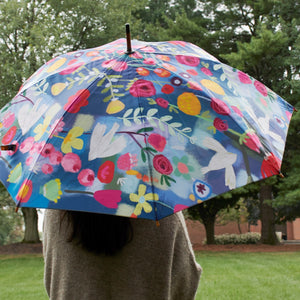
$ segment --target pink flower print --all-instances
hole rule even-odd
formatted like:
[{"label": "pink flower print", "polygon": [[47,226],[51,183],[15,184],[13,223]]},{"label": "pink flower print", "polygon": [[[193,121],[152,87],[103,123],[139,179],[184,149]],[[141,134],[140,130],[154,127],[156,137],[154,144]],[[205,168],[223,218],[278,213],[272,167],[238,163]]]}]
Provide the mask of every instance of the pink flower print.
[{"label": "pink flower print", "polygon": [[92,186],[94,182],[95,176],[95,174],[93,170],[89,169],[84,169],[82,170],[81,170],[77,177],[80,184],[84,186]]},{"label": "pink flower print", "polygon": [[59,151],[55,151],[51,152],[49,156],[49,160],[52,165],[59,165],[61,163],[63,156],[63,154]]},{"label": "pink flower print", "polygon": [[172,173],[173,169],[173,168],[169,160],[163,155],[159,154],[160,155],[155,155],[153,159],[153,165],[156,171],[164,175],[168,175]]},{"label": "pink flower print", "polygon": [[252,81],[249,76],[245,73],[241,71],[238,71],[238,76],[240,81],[245,84],[251,84],[252,82]]},{"label": "pink flower print", "polygon": [[224,131],[228,130],[228,125],[226,121],[223,121],[223,120],[219,118],[215,118],[213,124],[216,129],[220,131]]},{"label": "pink flower print", "polygon": [[191,75],[196,76],[198,75],[198,72],[196,70],[192,69],[189,69],[185,71],[187,72],[187,73]]},{"label": "pink flower print", "polygon": [[53,172],[53,168],[52,165],[48,164],[43,164],[42,168],[41,169],[44,174],[51,174]]},{"label": "pink flower print", "polygon": [[13,151],[11,150],[7,151],[7,154],[10,156],[14,155],[18,150],[19,146],[19,144],[16,140],[14,141],[10,144],[15,145],[16,145],[15,149]]},{"label": "pink flower print", "polygon": [[204,74],[208,76],[212,76],[213,74],[208,68],[204,67],[202,67],[201,70]]},{"label": "pink flower print", "polygon": [[170,94],[174,91],[174,87],[168,84],[166,84],[162,87],[161,91],[166,94]]},{"label": "pink flower print", "polygon": [[226,103],[219,99],[215,98],[211,98],[211,106],[214,111],[219,114],[224,115],[228,115],[230,114],[230,110],[226,104]]},{"label": "pink flower print", "polygon": [[265,97],[268,95],[268,92],[265,86],[266,85],[264,85],[260,82],[256,80],[254,83],[255,88]]},{"label": "pink flower print", "polygon": [[25,153],[31,150],[33,146],[34,142],[34,138],[33,137],[29,137],[25,139],[21,144],[19,148],[19,150],[23,153]]},{"label": "pink flower print", "polygon": [[122,201],[121,196],[122,192],[118,190],[99,190],[94,193],[94,199],[104,206],[108,208],[110,208],[114,209],[118,208],[118,203]]},{"label": "pink flower print", "polygon": [[33,156],[32,158],[31,156],[27,158],[25,162],[26,165],[29,166],[31,165],[33,161]]},{"label": "pink flower print", "polygon": [[129,90],[130,94],[135,97],[150,97],[156,94],[156,91],[154,86],[152,82],[146,80],[140,79],[136,81],[135,81]]},{"label": "pink flower print", "polygon": [[118,61],[112,66],[112,68],[113,70],[119,72],[121,72],[127,69],[128,68],[128,64],[126,62]]},{"label": "pink flower print", "polygon": [[82,62],[80,63],[79,63],[75,65],[73,65],[65,69],[58,73],[61,75],[66,75],[70,74],[74,72],[85,63]]},{"label": "pink flower print", "polygon": [[55,149],[53,145],[48,143],[46,144],[45,145],[43,149],[42,148],[41,155],[44,157],[49,157],[54,150],[55,152]]},{"label": "pink flower print", "polygon": [[188,87],[192,89],[202,91],[202,87],[196,82],[192,81],[189,81],[187,84]]},{"label": "pink flower print", "polygon": [[176,45],[181,45],[179,46],[185,47],[187,43],[183,41],[169,41],[168,43]]},{"label": "pink flower print", "polygon": [[161,55],[160,54],[156,55],[157,58],[164,61],[170,61],[170,57],[166,55]]},{"label": "pink flower print", "polygon": [[160,97],[155,100],[158,105],[164,108],[167,108],[169,104],[170,103],[166,100]]},{"label": "pink flower print", "polygon": [[135,51],[135,52],[129,55],[130,57],[138,59],[144,58],[143,57],[139,52]]},{"label": "pink flower print", "polygon": [[50,138],[54,137],[53,136],[58,134],[63,131],[63,128],[65,125],[66,124],[62,121],[58,119],[51,125],[50,124],[51,131]]},{"label": "pink flower print", "polygon": [[12,126],[5,134],[2,139],[2,143],[5,145],[11,144],[10,143],[14,138],[16,134],[17,130],[17,127],[16,126]]},{"label": "pink flower print", "polygon": [[114,66],[115,65],[117,61],[115,59],[112,59],[105,61],[102,63],[102,67],[106,68],[110,68]]},{"label": "pink flower print", "polygon": [[235,106],[231,106],[232,110],[238,115],[241,117],[243,117],[243,114],[239,108]]},{"label": "pink flower print", "polygon": [[162,152],[164,149],[166,145],[166,138],[158,134],[154,133],[152,133],[148,138],[148,143],[156,150],[160,152]]},{"label": "pink flower print", "polygon": [[66,172],[77,173],[81,168],[81,160],[79,156],[77,154],[73,153],[67,153],[62,159],[61,164],[63,168]]},{"label": "pink flower print", "polygon": [[147,46],[146,47],[139,49],[144,52],[151,53],[155,52],[155,49],[153,47]]},{"label": "pink flower print", "polygon": [[32,182],[31,180],[25,179],[22,184],[16,196],[16,200],[23,203],[28,201],[30,199],[32,192],[33,187]]},{"label": "pink flower print", "polygon": [[262,146],[262,145],[258,137],[255,133],[247,133],[247,134],[244,140],[244,144],[249,148],[259,153]]},{"label": "pink flower print", "polygon": [[194,66],[194,67],[199,65],[200,61],[201,60],[197,57],[184,55],[176,55],[175,57],[178,62],[182,64],[190,66]]},{"label": "pink flower print", "polygon": [[144,59],[143,63],[149,65],[155,65],[156,63],[156,61],[152,58],[148,58]]},{"label": "pink flower print", "polygon": [[135,154],[127,153],[120,156],[117,161],[117,166],[120,170],[124,170],[126,171],[130,170],[137,165],[138,161],[137,159],[137,155]]},{"label": "pink flower print", "polygon": [[261,173],[263,178],[269,177],[273,175],[276,175],[280,173],[280,167],[281,163],[280,159],[276,157],[273,153],[270,153],[263,161],[261,167]]},{"label": "pink flower print", "polygon": [[2,123],[5,128],[9,128],[13,123],[15,120],[15,114],[11,112],[7,112],[4,116]]},{"label": "pink flower print", "polygon": [[32,148],[30,150],[30,154],[32,155],[36,153],[37,154],[41,153],[42,150],[45,145],[45,143],[43,140],[42,142],[38,142],[33,144]]},{"label": "pink flower print", "polygon": [[70,113],[77,113],[80,111],[81,107],[88,105],[88,100],[87,100],[90,95],[90,93],[88,89],[80,89],[82,90],[78,90],[75,95],[73,95],[68,98],[68,102],[64,105],[64,109]]}]

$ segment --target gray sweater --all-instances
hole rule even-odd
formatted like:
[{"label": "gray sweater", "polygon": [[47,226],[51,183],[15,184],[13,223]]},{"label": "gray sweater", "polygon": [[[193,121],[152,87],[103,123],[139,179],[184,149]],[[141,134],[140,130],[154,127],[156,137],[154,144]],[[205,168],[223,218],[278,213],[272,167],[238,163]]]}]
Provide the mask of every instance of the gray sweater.
[{"label": "gray sweater", "polygon": [[50,299],[57,300],[101,300],[148,300],[194,300],[199,283],[201,268],[196,262],[182,214],[178,213],[161,220],[158,228],[153,220],[132,219],[133,235],[133,240],[121,250],[121,252],[114,256],[96,255],[86,251],[77,245],[66,241],[65,234],[67,227],[63,222],[60,228],[60,212],[55,210],[46,210],[44,222],[44,252],[45,270],[44,274],[45,286]]}]

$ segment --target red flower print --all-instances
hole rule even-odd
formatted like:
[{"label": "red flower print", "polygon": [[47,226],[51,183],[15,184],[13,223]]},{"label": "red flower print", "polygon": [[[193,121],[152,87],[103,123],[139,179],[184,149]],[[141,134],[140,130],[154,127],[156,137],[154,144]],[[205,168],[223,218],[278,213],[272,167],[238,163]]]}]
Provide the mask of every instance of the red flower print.
[{"label": "red flower print", "polygon": [[245,73],[241,71],[238,71],[238,76],[240,81],[245,84],[251,84],[252,82],[252,81],[249,76]]},{"label": "red flower print", "polygon": [[162,87],[161,91],[166,94],[170,94],[174,91],[174,87],[168,84],[166,84]]},{"label": "red flower print", "polygon": [[143,57],[139,52],[135,51],[135,52],[129,55],[130,57],[138,59],[144,58]]},{"label": "red flower print", "polygon": [[255,133],[247,133],[246,137],[244,141],[244,144],[249,148],[259,153],[261,151],[259,150],[262,146],[262,145],[258,137]]},{"label": "red flower print", "polygon": [[280,173],[280,167],[281,163],[280,159],[276,157],[273,153],[270,153],[263,161],[261,167],[261,173],[264,179],[265,178],[274,175],[276,175]]},{"label": "red flower print", "polygon": [[110,161],[106,161],[100,166],[97,173],[97,178],[101,181],[99,182],[105,183],[109,183],[113,180],[114,174],[115,166],[114,162]]},{"label": "red flower print", "polygon": [[81,168],[81,160],[79,156],[77,154],[73,153],[67,153],[62,159],[61,164],[63,168],[66,172],[77,173]]},{"label": "red flower print", "polygon": [[104,206],[108,208],[110,208],[114,209],[118,208],[118,204],[121,200],[121,196],[122,192],[119,190],[99,190],[94,193],[94,199]]},{"label": "red flower print", "polygon": [[90,169],[82,169],[78,175],[78,180],[81,185],[86,186],[92,186],[94,182],[95,176],[94,171]]},{"label": "red flower print", "polygon": [[213,124],[216,129],[220,131],[224,131],[228,130],[228,125],[226,121],[223,121],[223,120],[219,118],[215,118]]},{"label": "red flower print", "polygon": [[73,95],[68,98],[68,102],[64,105],[64,109],[70,113],[78,113],[81,108],[82,107],[88,105],[88,100],[87,100],[90,95],[90,93],[88,89],[80,89],[82,90],[78,90],[75,95]]},{"label": "red flower print", "polygon": [[150,97],[154,95],[155,95],[156,91],[154,86],[152,82],[146,80],[140,79],[136,81],[135,81],[129,90],[130,94],[135,97]]},{"label": "red flower print", "polygon": [[178,62],[185,65],[192,66],[198,66],[200,62],[200,59],[198,57],[182,55],[176,55],[175,57]]},{"label": "red flower print", "polygon": [[264,85],[260,82],[259,81],[255,81],[254,84],[255,87],[265,98],[268,94],[268,92],[265,86],[266,85]]},{"label": "red flower print", "polygon": [[173,168],[170,162],[165,156],[160,154],[161,155],[155,155],[153,159],[153,165],[156,171],[157,171],[162,174],[167,175],[171,174],[173,172]]},{"label": "red flower print", "polygon": [[226,103],[219,99],[215,98],[211,98],[211,106],[213,110],[217,113],[221,115],[228,115],[230,114],[230,110],[226,104]]},{"label": "red flower print", "polygon": [[154,133],[152,133],[148,138],[148,143],[153,146],[154,149],[160,152],[162,152],[164,149],[166,145],[166,138],[158,134]]},{"label": "red flower print", "polygon": [[22,184],[17,194],[16,199],[18,201],[23,203],[27,202],[30,198],[32,193],[32,188],[33,188],[31,180],[25,179]]},{"label": "red flower print", "polygon": [[153,71],[157,76],[162,77],[169,77],[171,76],[171,72],[165,69],[161,68],[157,68]]},{"label": "red flower print", "polygon": [[12,126],[5,134],[2,139],[2,144],[6,145],[11,143],[10,142],[14,139],[17,129],[17,127],[16,126]]},{"label": "red flower print", "polygon": [[158,105],[164,108],[167,108],[169,104],[170,103],[166,100],[160,97],[155,100]]},{"label": "red flower print", "polygon": [[142,76],[148,76],[150,73],[150,71],[142,67],[138,67],[136,70],[137,73]]}]

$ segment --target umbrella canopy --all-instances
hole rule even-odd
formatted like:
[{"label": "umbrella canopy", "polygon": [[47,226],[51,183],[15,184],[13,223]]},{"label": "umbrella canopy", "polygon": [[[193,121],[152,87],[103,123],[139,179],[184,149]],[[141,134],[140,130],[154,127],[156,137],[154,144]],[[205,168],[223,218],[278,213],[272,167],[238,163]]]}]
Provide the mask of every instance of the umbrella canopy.
[{"label": "umbrella canopy", "polygon": [[0,111],[0,141],[2,145],[0,157],[0,179],[15,200],[18,206],[86,211],[159,220],[166,216],[248,183],[279,174],[289,122],[294,108],[264,85],[246,74],[222,63],[200,48],[187,42],[177,41],[148,43],[134,40],[130,51],[126,51],[126,39],[120,39],[96,48],[77,51],[58,56],[45,64],[25,82],[16,96]]}]

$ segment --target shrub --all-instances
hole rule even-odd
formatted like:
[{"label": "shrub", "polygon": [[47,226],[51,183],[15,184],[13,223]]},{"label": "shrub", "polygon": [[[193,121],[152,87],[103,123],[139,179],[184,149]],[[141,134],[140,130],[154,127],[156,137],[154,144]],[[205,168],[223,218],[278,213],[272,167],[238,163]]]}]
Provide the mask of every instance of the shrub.
[{"label": "shrub", "polygon": [[[257,244],[260,240],[261,236],[260,233],[246,233],[244,234],[227,234],[219,235],[215,236],[215,243],[219,245],[232,244]],[[206,238],[203,243],[206,244]]]}]

